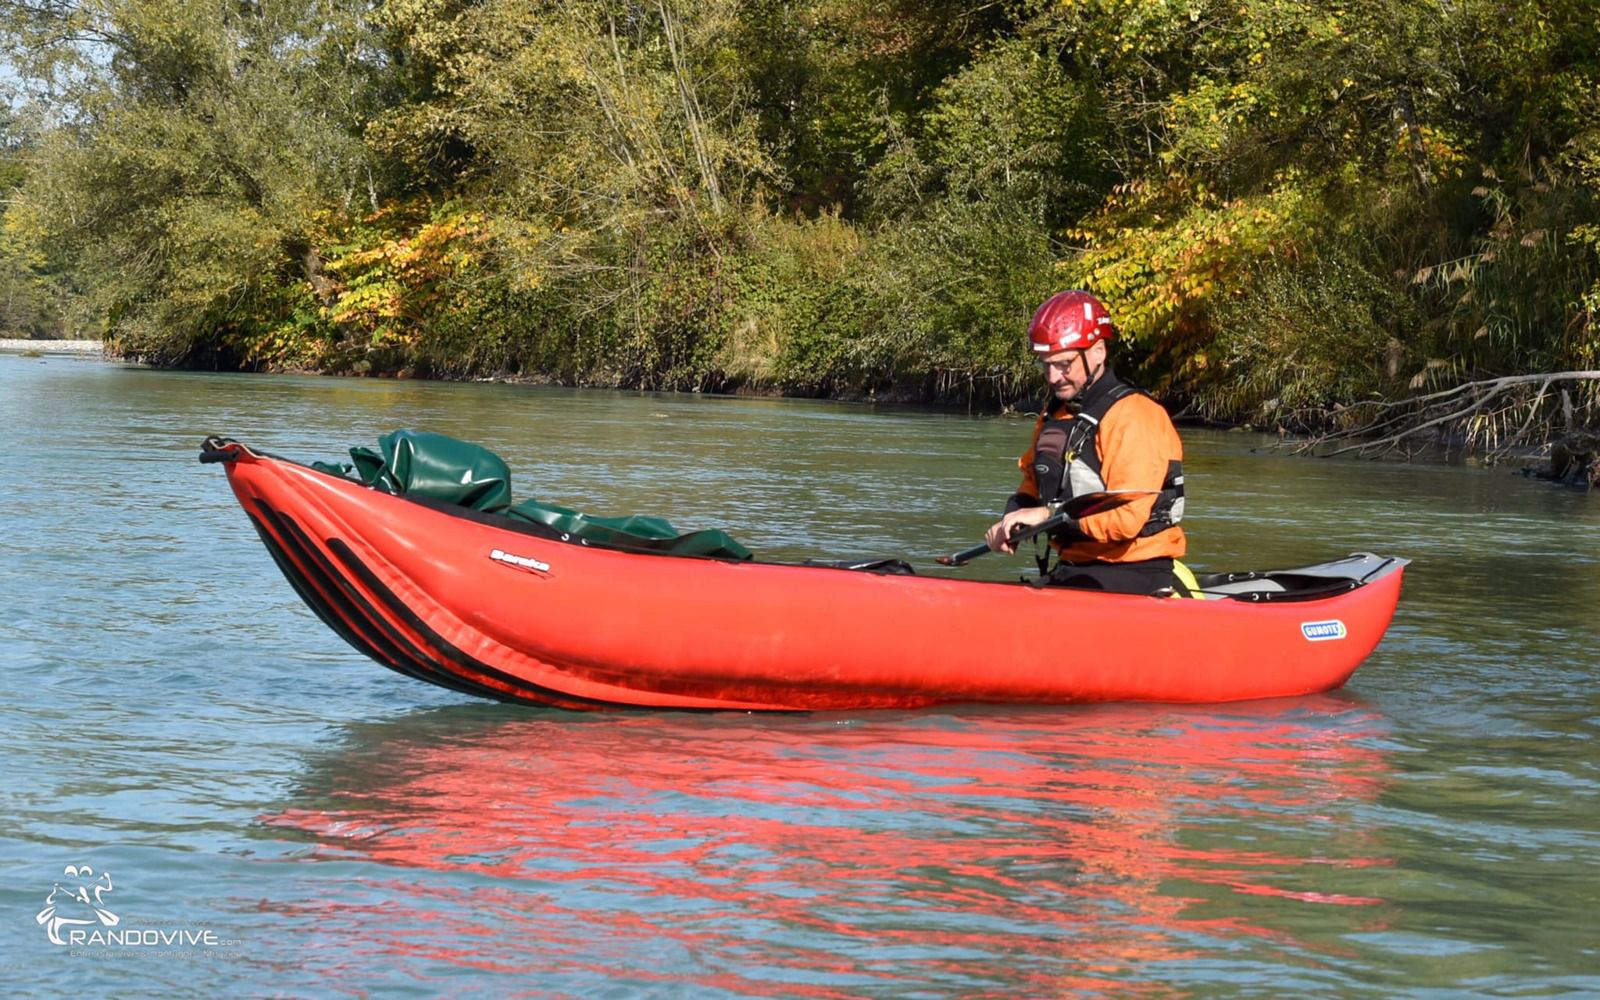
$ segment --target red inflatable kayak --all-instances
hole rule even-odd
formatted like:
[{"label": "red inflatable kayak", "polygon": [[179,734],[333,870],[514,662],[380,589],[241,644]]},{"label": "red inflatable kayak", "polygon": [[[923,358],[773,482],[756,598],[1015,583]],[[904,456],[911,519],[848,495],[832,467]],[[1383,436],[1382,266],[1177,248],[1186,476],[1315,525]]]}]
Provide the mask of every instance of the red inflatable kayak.
[{"label": "red inflatable kayak", "polygon": [[[624,551],[579,543],[550,528],[383,491],[213,437],[203,445],[202,461],[224,463],[231,486],[269,551],[301,597],[336,634],[379,663],[415,678],[490,698],[572,708],[623,706],[755,710],[903,708],[955,702],[1065,703],[1114,701],[1219,702],[1321,692],[1341,686],[1378,644],[1395,610],[1406,560],[1363,555],[1288,571],[1200,576],[1206,600],[1145,597],[833,568]],[[1073,635],[1045,656],[1040,634],[1053,626]]]}]

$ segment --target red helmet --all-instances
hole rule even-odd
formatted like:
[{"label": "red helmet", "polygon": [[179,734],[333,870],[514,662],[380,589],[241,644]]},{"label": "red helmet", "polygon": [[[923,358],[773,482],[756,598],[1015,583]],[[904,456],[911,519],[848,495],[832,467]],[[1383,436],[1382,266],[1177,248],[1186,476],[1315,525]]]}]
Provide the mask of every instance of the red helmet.
[{"label": "red helmet", "polygon": [[1066,350],[1083,350],[1102,340],[1114,339],[1115,329],[1107,309],[1092,295],[1082,290],[1068,290],[1056,294],[1042,304],[1032,317],[1028,331],[1029,346],[1034,353],[1042,356]]}]

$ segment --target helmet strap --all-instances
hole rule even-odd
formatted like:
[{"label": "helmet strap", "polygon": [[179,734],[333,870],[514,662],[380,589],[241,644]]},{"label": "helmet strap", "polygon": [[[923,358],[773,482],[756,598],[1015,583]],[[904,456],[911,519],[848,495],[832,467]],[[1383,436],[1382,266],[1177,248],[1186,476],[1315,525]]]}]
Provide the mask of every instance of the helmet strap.
[{"label": "helmet strap", "polygon": [[1065,403],[1063,407],[1065,411],[1074,416],[1081,412],[1083,406],[1082,397],[1099,379],[1104,373],[1107,367],[1104,362],[1096,369],[1089,369],[1086,356],[1088,348],[1084,348],[1078,352],[1084,356],[1084,364],[1087,377],[1083,389],[1071,400]]},{"label": "helmet strap", "polygon": [[1091,386],[1095,384],[1104,373],[1107,366],[1104,360],[1097,369],[1092,370],[1088,370],[1086,354],[1088,349],[1085,347],[1085,367],[1089,377],[1085,384],[1085,392]]}]

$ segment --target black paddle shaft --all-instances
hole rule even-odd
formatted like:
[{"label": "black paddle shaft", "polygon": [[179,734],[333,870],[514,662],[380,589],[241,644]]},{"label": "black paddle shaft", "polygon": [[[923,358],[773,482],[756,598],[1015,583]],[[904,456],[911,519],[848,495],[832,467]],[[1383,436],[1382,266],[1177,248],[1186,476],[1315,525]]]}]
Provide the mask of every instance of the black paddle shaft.
[{"label": "black paddle shaft", "polygon": [[[1065,503],[1059,511],[1040,523],[1013,533],[1010,540],[1016,544],[1059,527],[1078,517],[1100,512],[1125,503],[1139,496],[1149,495],[1156,491],[1119,491],[1115,492],[1097,492],[1075,497]],[[936,563],[949,566],[960,566],[991,551],[986,541],[954,554],[936,557]]]}]

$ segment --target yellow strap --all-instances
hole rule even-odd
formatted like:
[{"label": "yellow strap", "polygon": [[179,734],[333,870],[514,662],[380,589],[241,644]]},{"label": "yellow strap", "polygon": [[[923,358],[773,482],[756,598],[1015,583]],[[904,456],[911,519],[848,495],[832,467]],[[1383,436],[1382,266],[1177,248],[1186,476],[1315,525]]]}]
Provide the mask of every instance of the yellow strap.
[{"label": "yellow strap", "polygon": [[1190,569],[1178,559],[1173,559],[1173,566],[1174,576],[1188,592],[1185,596],[1197,599],[1204,599],[1204,595],[1196,578]]}]

